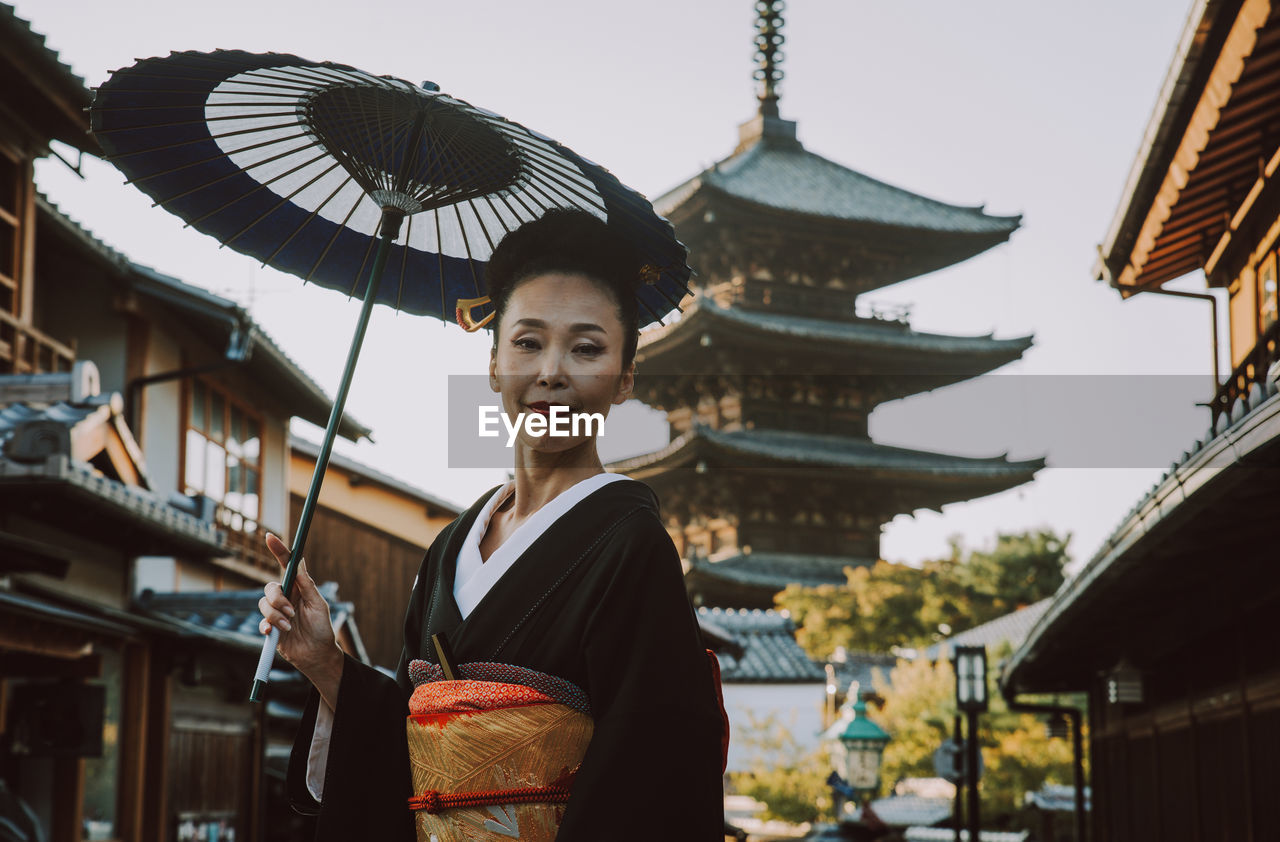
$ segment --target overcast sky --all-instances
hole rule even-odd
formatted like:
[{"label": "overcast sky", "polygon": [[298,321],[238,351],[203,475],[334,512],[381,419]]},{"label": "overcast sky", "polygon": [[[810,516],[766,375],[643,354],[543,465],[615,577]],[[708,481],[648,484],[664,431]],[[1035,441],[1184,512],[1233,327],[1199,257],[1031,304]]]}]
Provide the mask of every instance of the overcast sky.
[{"label": "overcast sky", "polygon": [[[1066,4],[989,0],[949,3],[914,0],[797,0],[788,7],[781,108],[808,149],[861,172],[934,198],[1024,217],[1011,241],[965,263],[869,295],[874,302],[910,304],[916,330],[1036,338],[1025,359],[1000,370],[1016,379],[957,387],[886,405],[871,418],[876,440],[971,455],[1048,456],[1051,464],[1032,484],[994,497],[897,519],[884,531],[883,557],[914,561],[943,554],[950,534],[973,546],[988,543],[995,533],[1045,525],[1074,535],[1071,548],[1078,561],[1088,558],[1160,472],[1206,428],[1211,362],[1206,304],[1148,295],[1125,301],[1091,276],[1096,249],[1109,224],[1188,12],[1187,0],[1087,0]],[[737,125],[755,112],[750,0],[649,0],[643,3],[555,0],[534,3],[511,0],[318,2],[141,0],[16,0],[16,9],[92,87],[139,57],[220,48],[286,52],[422,81],[556,138],[649,196],[658,195],[733,151]],[[302,285],[186,229],[100,161],[86,160],[84,181],[51,158],[37,165],[38,184],[64,210],[128,257],[247,305],[265,330],[332,394],[358,307],[339,294]],[[445,437],[447,375],[481,373],[487,361],[487,338],[378,307],[347,410],[374,429],[376,441],[341,450],[446,499],[465,505],[503,477],[501,469],[450,469]],[[649,418],[646,436],[628,438],[629,453],[658,447],[666,426]],[[1188,277],[1175,287],[1203,290],[1202,277]],[[299,431],[317,440],[321,431],[300,423]]]}]

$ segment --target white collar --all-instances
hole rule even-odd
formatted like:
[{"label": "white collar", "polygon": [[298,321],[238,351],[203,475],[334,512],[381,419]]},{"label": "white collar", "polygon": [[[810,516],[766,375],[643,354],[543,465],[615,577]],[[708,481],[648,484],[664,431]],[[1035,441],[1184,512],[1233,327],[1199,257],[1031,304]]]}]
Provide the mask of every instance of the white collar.
[{"label": "white collar", "polygon": [[543,532],[586,496],[612,482],[629,479],[621,474],[600,473],[580,481],[562,492],[528,517],[492,554],[487,561],[481,559],[480,544],[495,510],[514,490],[515,483],[511,480],[492,495],[478,514],[459,552],[455,574],[454,597],[464,620],[499,579]]}]

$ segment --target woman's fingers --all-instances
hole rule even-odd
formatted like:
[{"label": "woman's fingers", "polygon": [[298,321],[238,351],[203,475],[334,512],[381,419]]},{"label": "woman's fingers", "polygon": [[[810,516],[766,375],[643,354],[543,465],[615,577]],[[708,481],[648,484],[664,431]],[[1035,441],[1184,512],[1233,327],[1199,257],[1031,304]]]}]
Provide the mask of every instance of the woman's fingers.
[{"label": "woman's fingers", "polygon": [[268,626],[273,626],[279,628],[283,631],[289,631],[293,628],[288,617],[279,609],[274,606],[266,595],[259,599],[258,607],[263,616],[263,620],[258,627],[265,634],[268,630]]},{"label": "woman's fingers", "polygon": [[267,533],[265,537],[265,542],[268,550],[282,567],[286,567],[290,556],[290,550],[279,537],[271,533]]},{"label": "woman's fingers", "polygon": [[264,599],[275,609],[285,614],[287,617],[292,618],[296,616],[296,611],[288,599],[284,594],[280,583],[272,582],[267,585],[264,589]]},{"label": "woman's fingers", "polygon": [[[301,559],[295,580],[299,602],[305,602],[313,594],[318,594],[315,584],[306,567],[305,559]],[[287,569],[291,551],[280,538],[272,533],[267,533],[265,537],[266,546],[283,569]]]}]

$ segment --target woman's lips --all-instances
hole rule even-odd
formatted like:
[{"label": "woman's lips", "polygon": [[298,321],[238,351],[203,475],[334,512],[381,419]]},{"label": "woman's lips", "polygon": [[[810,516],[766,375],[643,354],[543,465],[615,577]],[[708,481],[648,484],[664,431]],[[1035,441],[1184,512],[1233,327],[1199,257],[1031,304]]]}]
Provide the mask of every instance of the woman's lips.
[{"label": "woman's lips", "polygon": [[545,401],[538,401],[526,405],[529,409],[536,413],[546,416],[550,416],[553,407],[561,407],[563,410],[572,412],[570,406],[557,404],[553,405]]}]

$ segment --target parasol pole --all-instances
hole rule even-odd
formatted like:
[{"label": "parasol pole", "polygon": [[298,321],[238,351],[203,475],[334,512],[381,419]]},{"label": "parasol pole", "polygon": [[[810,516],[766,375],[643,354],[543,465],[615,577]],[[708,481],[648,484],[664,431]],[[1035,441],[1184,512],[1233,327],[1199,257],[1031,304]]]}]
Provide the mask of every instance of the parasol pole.
[{"label": "parasol pole", "polygon": [[[356,366],[391,245],[397,237],[405,214],[396,208],[384,208],[380,228],[380,241],[366,288],[361,311],[354,333],[340,383],[332,407],[306,499],[300,517],[282,584],[283,593],[289,598],[302,555]],[[261,702],[281,633],[273,626],[265,638],[249,697],[251,702]]]}]

